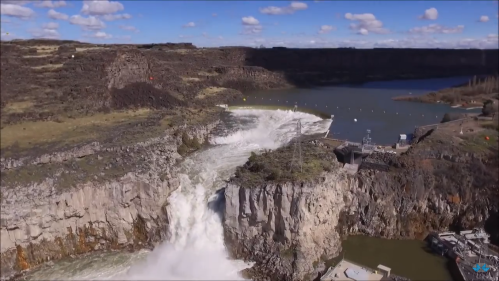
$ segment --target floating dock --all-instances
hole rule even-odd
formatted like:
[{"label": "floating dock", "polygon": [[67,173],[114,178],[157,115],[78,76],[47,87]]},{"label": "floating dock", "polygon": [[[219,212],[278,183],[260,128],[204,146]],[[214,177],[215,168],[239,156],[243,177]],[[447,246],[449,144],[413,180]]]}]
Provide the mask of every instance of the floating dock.
[{"label": "floating dock", "polygon": [[[431,233],[427,239],[430,248],[438,254],[450,258],[455,262],[461,278],[465,281],[486,280],[495,281],[499,280],[499,260],[498,253],[490,250],[488,246],[489,242],[489,236],[481,229],[470,230],[462,231],[458,234],[454,232]],[[478,264],[486,264],[489,268],[487,272],[476,272],[473,268]]]},{"label": "floating dock", "polygon": [[322,281],[376,281],[380,280],[387,281],[410,281],[410,279],[405,278],[394,275],[391,274],[391,269],[383,265],[379,264],[376,270],[360,265],[345,259],[342,259],[336,266],[330,267],[324,275],[319,279]]}]

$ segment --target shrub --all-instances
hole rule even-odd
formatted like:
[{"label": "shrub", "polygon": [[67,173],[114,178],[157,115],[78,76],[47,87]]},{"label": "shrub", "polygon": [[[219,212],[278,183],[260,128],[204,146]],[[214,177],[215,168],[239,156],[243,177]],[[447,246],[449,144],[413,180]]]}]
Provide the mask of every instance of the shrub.
[{"label": "shrub", "polygon": [[498,106],[491,100],[488,100],[484,102],[482,109],[482,114],[485,116],[492,116],[496,114],[498,110]]},{"label": "shrub", "polygon": [[251,152],[251,154],[248,160],[249,160],[250,163],[256,162],[257,158],[257,154],[255,152]]},{"label": "shrub", "polygon": [[201,145],[197,137],[195,136],[191,141],[191,148],[197,149],[196,150],[201,148]]},{"label": "shrub", "polygon": [[182,144],[177,148],[177,152],[182,156],[185,156],[189,151],[188,147],[184,144]]},{"label": "shrub", "polygon": [[271,169],[270,170],[270,174],[265,178],[268,180],[279,180],[281,177],[282,171],[277,168],[273,168]]},{"label": "shrub", "polygon": [[183,131],[182,138],[182,143],[186,145],[187,147],[191,147],[191,140],[185,131],[184,133]]}]

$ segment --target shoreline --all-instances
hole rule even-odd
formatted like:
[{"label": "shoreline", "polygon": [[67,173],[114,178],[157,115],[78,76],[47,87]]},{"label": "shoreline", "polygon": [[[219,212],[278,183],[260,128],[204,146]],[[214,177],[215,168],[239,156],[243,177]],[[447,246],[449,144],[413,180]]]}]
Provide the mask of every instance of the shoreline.
[{"label": "shoreline", "polygon": [[[276,91],[292,89],[309,89],[326,87],[337,86],[343,86],[362,85],[367,83],[376,82],[404,81],[422,80],[435,79],[439,79],[459,77],[467,77],[471,75],[441,75],[423,74],[421,75],[411,75],[413,76],[396,75],[385,77],[354,78],[346,77],[341,77],[336,79],[339,79],[335,81],[317,82],[311,81],[307,86],[301,85],[297,85],[289,84],[289,86],[270,88],[271,89],[245,90],[241,90],[241,93],[246,96],[251,94],[255,92],[266,91]],[[487,75],[486,73],[481,75]]]},{"label": "shoreline", "polygon": [[420,100],[415,97],[405,96],[396,96],[398,97],[393,97],[392,100],[398,102],[403,102],[420,103],[438,105],[444,105],[454,109],[462,109],[467,110],[482,109],[483,107],[482,105],[476,104],[478,106],[470,106],[470,107],[459,105],[453,105],[449,103],[439,102],[432,102],[428,101]]}]

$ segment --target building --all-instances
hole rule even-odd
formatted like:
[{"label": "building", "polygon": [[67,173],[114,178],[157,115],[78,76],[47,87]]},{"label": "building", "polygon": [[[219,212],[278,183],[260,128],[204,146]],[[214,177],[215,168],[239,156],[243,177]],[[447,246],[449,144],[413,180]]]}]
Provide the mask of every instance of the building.
[{"label": "building", "polygon": [[335,266],[329,268],[325,274],[321,277],[320,281],[372,281],[381,280],[385,281],[390,280],[401,280],[408,281],[409,279],[404,278],[397,276],[391,274],[391,269],[383,265],[379,264],[376,270],[363,266],[347,260],[343,259]]}]

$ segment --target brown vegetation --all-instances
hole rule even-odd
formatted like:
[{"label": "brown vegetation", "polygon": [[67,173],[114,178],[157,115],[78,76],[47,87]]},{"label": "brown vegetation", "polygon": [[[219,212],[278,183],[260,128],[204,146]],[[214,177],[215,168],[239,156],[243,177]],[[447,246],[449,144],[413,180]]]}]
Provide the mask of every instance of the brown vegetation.
[{"label": "brown vegetation", "polygon": [[239,182],[242,186],[255,187],[262,185],[267,181],[279,182],[312,181],[318,178],[322,172],[329,171],[339,167],[336,157],[332,149],[324,149],[316,145],[309,142],[302,142],[302,154],[303,158],[301,167],[297,162],[293,165],[293,156],[294,146],[291,145],[277,149],[273,151],[267,151],[261,154],[252,153],[245,165],[237,168],[235,175],[234,182]]},{"label": "brown vegetation", "polygon": [[400,96],[393,98],[394,100],[405,101],[413,101],[427,103],[446,103],[454,106],[469,107],[482,107],[483,104],[489,100],[498,102],[499,96],[499,77],[497,76],[487,76],[483,78],[477,78],[475,75],[468,83],[445,89],[420,96]]}]

